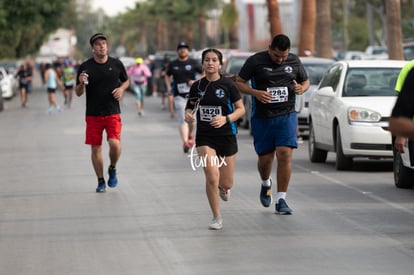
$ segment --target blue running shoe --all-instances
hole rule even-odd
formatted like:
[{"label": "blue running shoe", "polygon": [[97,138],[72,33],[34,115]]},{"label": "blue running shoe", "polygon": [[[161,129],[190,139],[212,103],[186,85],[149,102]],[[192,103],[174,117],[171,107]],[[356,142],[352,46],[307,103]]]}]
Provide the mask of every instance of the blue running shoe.
[{"label": "blue running shoe", "polygon": [[117,176],[116,173],[116,168],[113,168],[109,167],[108,170],[109,177],[108,182],[108,186],[112,188],[116,187],[118,182]]},{"label": "blue running shoe", "polygon": [[293,211],[290,207],[289,209],[289,207],[284,199],[279,199],[278,203],[275,204],[275,208],[276,212],[277,213],[281,215],[291,215]]},{"label": "blue running shoe", "polygon": [[261,202],[264,207],[268,207],[271,205],[272,201],[272,192],[271,188],[272,184],[272,180],[270,186],[263,186],[263,184],[261,184],[260,199]]},{"label": "blue running shoe", "polygon": [[98,193],[101,193],[106,192],[106,187],[105,182],[104,180],[100,180],[99,182],[98,180],[98,185],[96,189],[97,194]]}]

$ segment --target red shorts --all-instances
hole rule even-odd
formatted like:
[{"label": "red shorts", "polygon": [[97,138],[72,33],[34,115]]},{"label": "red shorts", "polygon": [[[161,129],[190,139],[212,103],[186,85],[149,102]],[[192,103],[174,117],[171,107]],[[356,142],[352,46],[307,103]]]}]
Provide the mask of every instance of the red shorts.
[{"label": "red shorts", "polygon": [[120,114],[114,114],[116,115],[102,116],[86,116],[86,137],[85,144],[94,145],[102,145],[102,139],[103,131],[105,130],[107,135],[107,139],[115,139],[120,140],[122,125]]}]

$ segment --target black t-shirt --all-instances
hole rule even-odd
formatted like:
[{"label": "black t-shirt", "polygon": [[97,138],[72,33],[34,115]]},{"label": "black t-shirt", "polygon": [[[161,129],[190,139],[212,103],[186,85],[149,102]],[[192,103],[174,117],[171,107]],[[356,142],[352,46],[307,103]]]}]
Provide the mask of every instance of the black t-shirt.
[{"label": "black t-shirt", "polygon": [[128,77],[124,65],[117,59],[109,57],[106,63],[100,64],[95,62],[94,58],[90,58],[79,66],[77,74],[77,84],[79,84],[79,76],[82,71],[86,71],[89,76],[88,81],[89,82],[86,86],[86,116],[106,116],[121,113],[120,108],[119,101],[113,97],[112,92],[115,88],[119,87],[124,82],[128,80]]},{"label": "black t-shirt", "polygon": [[171,62],[170,63],[167,69],[166,74],[173,77],[173,81],[171,85],[172,87],[172,92],[174,96],[178,95],[184,97],[188,94],[190,88],[188,84],[189,80],[195,80],[197,73],[202,74],[202,69],[201,65],[194,59],[189,58],[185,61],[181,61],[177,59]]},{"label": "black t-shirt", "polygon": [[30,69],[21,69],[17,72],[17,76],[19,79],[19,83],[21,86],[26,85],[30,82],[28,81],[30,80],[26,79],[32,76],[32,70]]},{"label": "black t-shirt", "polygon": [[299,58],[294,54],[290,53],[285,61],[280,65],[273,62],[270,57],[268,51],[263,51],[253,55],[248,58],[238,74],[242,79],[251,81],[252,88],[259,90],[268,91],[272,93],[272,102],[267,104],[262,103],[252,96],[252,117],[263,118],[267,118],[292,112],[295,112],[295,104],[296,96],[295,94],[293,80],[296,80],[297,83],[301,83],[309,78]]},{"label": "black t-shirt", "polygon": [[396,117],[400,116],[409,118],[410,119],[414,119],[414,69],[411,69],[411,70],[406,77],[403,85],[401,90],[399,94],[395,105],[392,111],[392,117]]},{"label": "black t-shirt", "polygon": [[197,114],[197,135],[212,136],[220,136],[233,135],[237,134],[236,122],[227,123],[219,128],[215,128],[209,124],[213,116],[218,115],[226,116],[234,111],[233,103],[241,99],[240,94],[233,80],[222,75],[219,80],[210,82],[204,77],[201,79],[194,82],[190,89],[189,98],[187,102],[186,109],[195,107],[191,103],[201,98]]}]

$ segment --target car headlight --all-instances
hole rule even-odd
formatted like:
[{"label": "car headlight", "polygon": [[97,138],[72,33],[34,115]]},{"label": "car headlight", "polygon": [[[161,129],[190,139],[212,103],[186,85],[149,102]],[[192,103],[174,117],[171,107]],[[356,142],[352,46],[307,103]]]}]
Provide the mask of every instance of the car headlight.
[{"label": "car headlight", "polygon": [[363,108],[349,108],[348,111],[348,120],[351,122],[379,122],[381,119],[381,114],[375,111]]}]

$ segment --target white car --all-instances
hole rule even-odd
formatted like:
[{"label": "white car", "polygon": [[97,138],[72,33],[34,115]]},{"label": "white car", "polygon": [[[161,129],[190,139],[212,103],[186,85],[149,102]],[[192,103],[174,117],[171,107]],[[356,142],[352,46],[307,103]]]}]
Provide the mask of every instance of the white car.
[{"label": "white car", "polygon": [[310,96],[311,96],[312,92],[317,86],[329,67],[331,65],[335,62],[333,59],[313,57],[300,57],[301,62],[303,65],[308,76],[310,82],[310,86],[308,90],[302,95],[296,95],[296,106],[295,108],[297,112],[299,130],[302,132],[308,130],[309,126],[309,112],[308,108]]},{"label": "white car", "polygon": [[16,95],[18,91],[18,83],[14,76],[8,72],[5,68],[1,67],[0,68],[0,88],[2,92],[2,97],[6,99],[10,99]]},{"label": "white car", "polygon": [[388,121],[397,96],[394,89],[396,80],[401,69],[407,61],[377,60],[351,60],[349,61],[338,61],[331,66],[319,85],[312,93],[309,104],[309,157],[312,162],[326,162],[328,152],[336,152],[336,170],[350,170],[353,165],[353,158],[357,157],[376,158],[393,158],[392,139],[388,127]]}]

